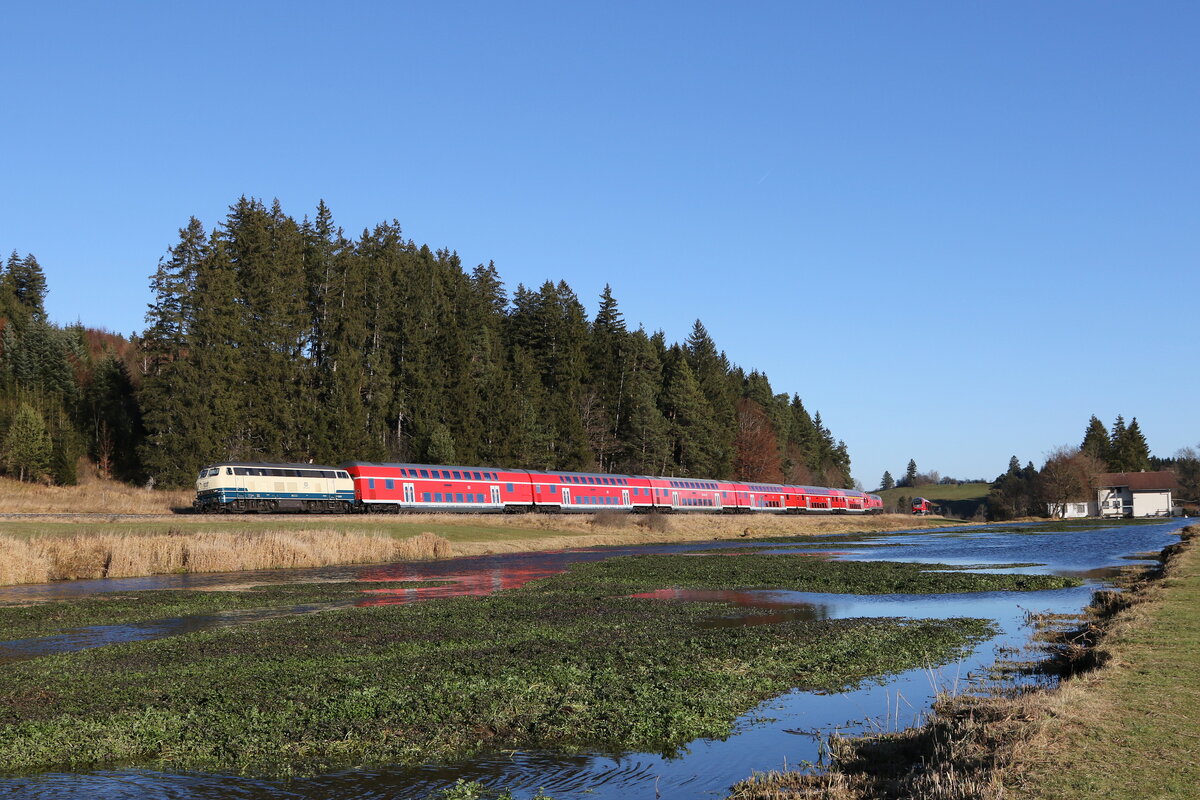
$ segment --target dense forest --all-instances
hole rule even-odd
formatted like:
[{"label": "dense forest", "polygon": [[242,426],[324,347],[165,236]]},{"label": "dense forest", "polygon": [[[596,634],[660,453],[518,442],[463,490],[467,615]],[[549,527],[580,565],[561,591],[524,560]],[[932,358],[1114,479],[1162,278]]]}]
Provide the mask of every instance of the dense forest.
[{"label": "dense forest", "polygon": [[242,197],[212,231],[192,218],[151,275],[147,329],[134,341],[77,326],[59,329],[44,318],[45,277],[33,256],[10,257],[0,277],[3,383],[0,402],[3,466],[14,477],[72,482],[76,458],[87,454],[107,475],[164,486],[188,486],[203,463],[219,460],[294,461],[392,460],[852,485],[848,450],[794,394],[775,394],[766,375],[733,365],[698,320],[684,343],[668,343],[663,334],[629,329],[608,286],[593,318],[564,281],[507,290],[493,263],[465,270],[456,254],[407,241],[395,220],[348,239],[323,203],[301,222],[257,200]]}]

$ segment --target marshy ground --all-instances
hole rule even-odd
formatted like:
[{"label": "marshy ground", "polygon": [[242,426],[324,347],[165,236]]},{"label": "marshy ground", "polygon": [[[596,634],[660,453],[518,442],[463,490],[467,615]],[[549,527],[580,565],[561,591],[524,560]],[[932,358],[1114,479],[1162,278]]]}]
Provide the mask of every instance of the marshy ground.
[{"label": "marshy ground", "polygon": [[[837,690],[872,676],[945,661],[990,633],[991,623],[980,619],[872,619],[798,620],[763,626],[705,627],[701,623],[728,610],[712,603],[666,603],[627,596],[668,586],[701,588],[768,587],[874,593],[1048,588],[1072,584],[1070,579],[932,571],[929,565],[823,561],[800,555],[716,556],[632,556],[576,566],[566,573],[495,595],[434,600],[411,605],[348,608],[8,664],[0,674],[0,761],[10,773],[131,765],[276,774],[317,771],[365,763],[418,763],[506,749],[669,751],[697,738],[727,736],[735,719],[760,701],[794,687]],[[347,597],[354,588],[339,584],[228,592],[152,592],[0,610],[0,627],[34,635],[96,621]]]},{"label": "marshy ground", "polygon": [[886,735],[830,740],[827,769],[761,773],[734,786],[729,800],[778,800],[801,797],[831,800],[872,800],[878,798],[937,797],[946,800],[1073,800],[1084,796],[1134,800],[1145,798],[1194,798],[1200,795],[1200,766],[1196,758],[1200,728],[1200,616],[1200,548],[1195,547],[1199,529],[1185,529],[1182,542],[1163,551],[1163,569],[1130,574],[1121,592],[1099,591],[1080,627],[1062,626],[1070,620],[1034,620],[1047,626],[1047,634],[1038,637],[1052,657],[1035,668],[1060,670],[1066,678],[1054,688],[941,697],[925,725]]}]

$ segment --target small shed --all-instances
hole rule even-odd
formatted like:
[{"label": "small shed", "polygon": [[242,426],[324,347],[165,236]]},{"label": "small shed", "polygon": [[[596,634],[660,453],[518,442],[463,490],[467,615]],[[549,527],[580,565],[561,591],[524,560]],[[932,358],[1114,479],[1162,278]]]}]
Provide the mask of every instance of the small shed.
[{"label": "small shed", "polygon": [[1105,473],[1096,476],[1097,502],[1102,517],[1140,517],[1171,516],[1175,511],[1172,494],[1180,489],[1175,474],[1169,471],[1143,472],[1128,473]]}]

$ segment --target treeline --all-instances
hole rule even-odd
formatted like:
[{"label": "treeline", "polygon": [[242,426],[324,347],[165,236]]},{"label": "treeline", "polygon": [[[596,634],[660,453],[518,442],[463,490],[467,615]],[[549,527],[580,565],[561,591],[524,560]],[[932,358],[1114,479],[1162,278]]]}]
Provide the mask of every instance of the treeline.
[{"label": "treeline", "polygon": [[[766,375],[733,365],[698,320],[684,343],[668,343],[662,333],[628,329],[611,291],[606,286],[593,319],[567,283],[549,281],[535,289],[519,285],[509,294],[493,263],[466,270],[453,251],[431,249],[404,238],[398,222],[381,223],[350,240],[323,203],[301,222],[254,199],[241,198],[212,231],[192,218],[151,277],[152,297],[145,330],[131,357],[106,356],[128,383],[120,413],[74,414],[80,450],[97,458],[103,451],[114,475],[169,486],[188,486],[203,463],[227,459],[331,462],[354,458],[656,474],[851,486],[848,450],[795,395],[775,394]],[[11,428],[15,409],[6,407],[2,423]],[[132,375],[120,366],[135,363]]]},{"label": "treeline", "polygon": [[[20,479],[75,483],[78,458],[87,455],[106,472],[118,467],[129,477],[137,473],[135,446],[140,434],[133,384],[126,361],[130,350],[129,343],[115,335],[74,325],[62,329],[47,321],[44,305],[47,288],[45,274],[33,254],[21,257],[14,251],[0,267],[0,464],[6,473]],[[126,457],[122,464],[114,463],[119,451]]]}]

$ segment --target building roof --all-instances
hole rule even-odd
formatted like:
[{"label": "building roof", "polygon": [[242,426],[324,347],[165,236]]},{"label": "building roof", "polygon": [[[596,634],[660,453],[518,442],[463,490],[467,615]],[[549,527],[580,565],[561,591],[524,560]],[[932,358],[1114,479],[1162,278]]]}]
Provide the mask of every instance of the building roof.
[{"label": "building roof", "polygon": [[1095,483],[1096,488],[1105,488],[1126,487],[1131,491],[1159,491],[1176,490],[1180,488],[1175,474],[1169,471],[1144,472],[1128,473],[1105,473],[1096,476]]}]

